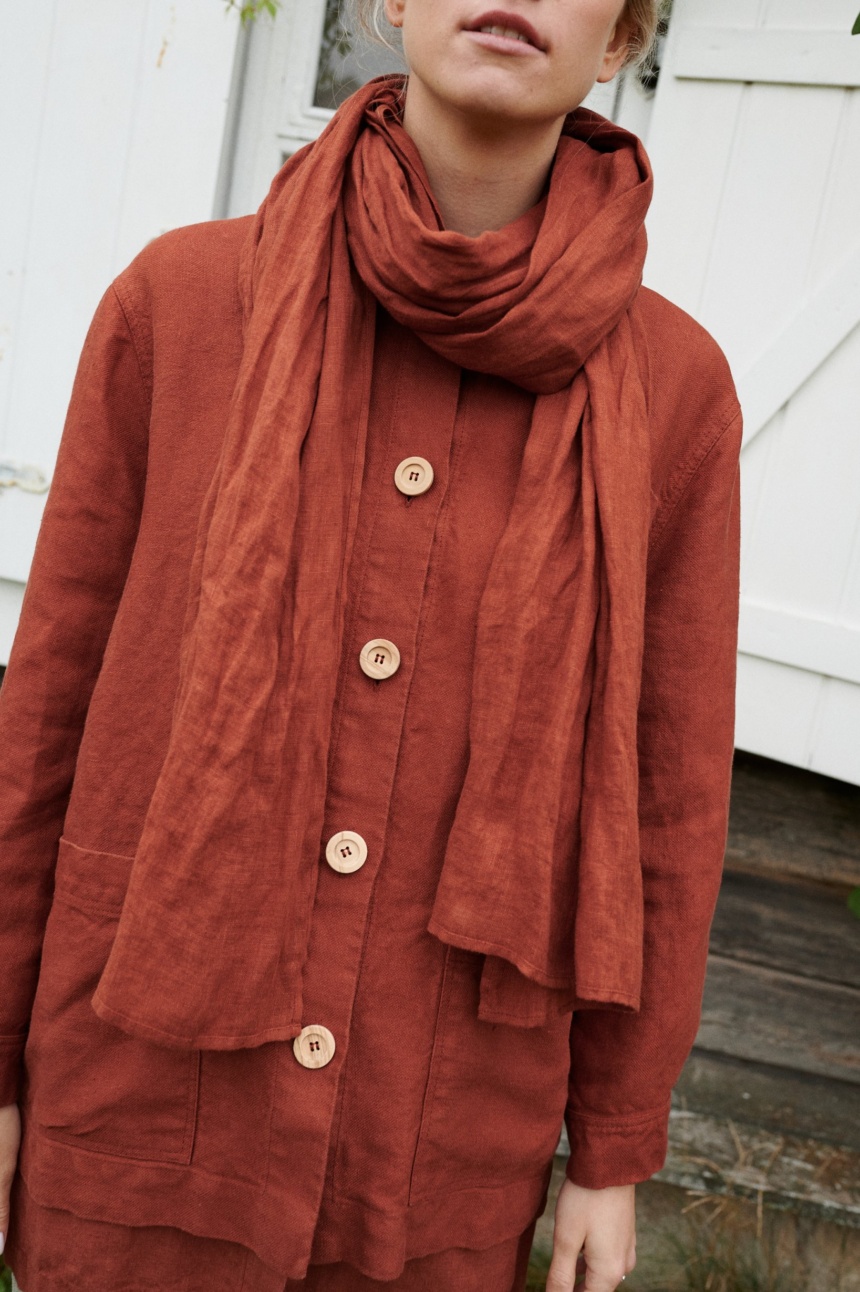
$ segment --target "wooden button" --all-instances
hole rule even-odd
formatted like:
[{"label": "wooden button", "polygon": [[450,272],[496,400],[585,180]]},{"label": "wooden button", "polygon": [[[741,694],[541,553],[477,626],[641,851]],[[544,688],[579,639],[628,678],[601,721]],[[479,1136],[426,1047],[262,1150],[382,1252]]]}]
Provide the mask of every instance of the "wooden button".
[{"label": "wooden button", "polygon": [[434,479],[434,471],[432,465],[425,459],[419,456],[415,456],[407,458],[400,462],[395,470],[394,477],[396,487],[405,495],[414,496],[422,494],[430,488]]},{"label": "wooden button", "polygon": [[371,639],[362,649],[360,655],[360,665],[365,674],[376,680],[387,678],[397,671],[400,665],[400,654],[398,648],[390,641],[386,639]]},{"label": "wooden button", "polygon": [[359,833],[352,831],[341,831],[330,838],[326,847],[326,859],[329,865],[337,872],[347,874],[356,871],[364,864],[368,852],[366,842]]},{"label": "wooden button", "polygon": [[303,1067],[314,1069],[322,1067],[329,1063],[335,1052],[335,1042],[333,1034],[323,1025],[316,1024],[305,1026],[293,1042],[294,1054]]}]

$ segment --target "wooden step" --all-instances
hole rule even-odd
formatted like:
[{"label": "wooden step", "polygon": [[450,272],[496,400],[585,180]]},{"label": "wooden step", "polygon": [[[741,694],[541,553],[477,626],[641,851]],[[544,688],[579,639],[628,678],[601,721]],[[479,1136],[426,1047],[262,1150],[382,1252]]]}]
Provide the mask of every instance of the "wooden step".
[{"label": "wooden step", "polygon": [[709,957],[701,1022],[695,1043],[699,1048],[860,1083],[860,991],[713,955]]},{"label": "wooden step", "polygon": [[674,1107],[670,1117],[669,1148],[665,1166],[654,1178],[685,1188],[751,1198],[767,1206],[793,1210],[818,1218],[860,1229],[860,1153],[845,1146],[830,1145],[818,1140],[782,1135],[729,1118],[718,1118]]},{"label": "wooden step", "polygon": [[[728,1117],[714,1117],[673,1105],[669,1123],[669,1145],[665,1166],[651,1178],[682,1188],[712,1194],[750,1198],[762,1206],[789,1209],[808,1216],[860,1229],[860,1151],[843,1146],[831,1145],[818,1140],[780,1134]],[[563,1132],[557,1151],[562,1156],[569,1156],[569,1143]]]},{"label": "wooden step", "polygon": [[727,873],[724,877],[712,928],[701,1023],[695,1045],[700,1049],[853,1083],[860,1083],[860,923],[846,905],[844,889],[806,882],[777,880],[772,877]]},{"label": "wooden step", "polygon": [[769,876],[726,872],[723,879],[711,932],[710,950],[719,956],[781,970],[825,982],[860,988],[860,922],[847,905],[847,889],[809,882],[780,880]]},{"label": "wooden step", "polygon": [[860,787],[737,750],[735,755],[726,864],[727,868],[791,877],[809,878],[850,887],[860,885]]},{"label": "wooden step", "polygon": [[851,1148],[860,1153],[860,1094],[855,1083],[831,1079],[774,1065],[705,1051],[694,1046],[675,1088],[675,1100],[680,1108],[713,1116],[739,1120],[781,1134],[813,1139]]}]

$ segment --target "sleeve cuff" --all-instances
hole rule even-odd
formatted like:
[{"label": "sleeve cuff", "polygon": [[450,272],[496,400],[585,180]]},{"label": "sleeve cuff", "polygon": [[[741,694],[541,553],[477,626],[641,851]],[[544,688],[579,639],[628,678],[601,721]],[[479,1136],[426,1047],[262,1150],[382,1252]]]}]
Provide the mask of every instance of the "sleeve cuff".
[{"label": "sleeve cuff", "polygon": [[570,1154],[565,1169],[568,1180],[583,1187],[593,1189],[644,1182],[665,1165],[668,1148],[668,1127],[671,1104],[670,1100],[661,1110],[646,1115],[627,1118],[578,1113],[568,1109],[565,1119],[570,1145]]}]

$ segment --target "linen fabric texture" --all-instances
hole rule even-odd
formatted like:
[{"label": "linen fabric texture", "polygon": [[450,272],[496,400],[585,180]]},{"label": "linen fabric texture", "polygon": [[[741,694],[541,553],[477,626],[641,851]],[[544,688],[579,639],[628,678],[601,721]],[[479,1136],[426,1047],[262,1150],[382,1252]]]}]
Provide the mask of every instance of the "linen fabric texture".
[{"label": "linen fabric texture", "polygon": [[[715,341],[683,311],[643,285],[628,308],[635,368],[646,394],[649,504],[642,674],[637,721],[639,858],[645,899],[641,1008],[576,1007],[521,1027],[546,989],[501,957],[451,945],[428,930],[470,760],[470,717],[479,606],[517,496],[540,395],[495,374],[459,367],[378,305],[370,404],[335,710],[339,735],[328,766],[326,817],[316,847],[310,950],[302,972],[303,1022],[324,1022],[338,1040],[331,1064],[312,1072],[296,1063],[289,1039],[232,1050],[178,1048],[138,1037],[100,1018],[91,1005],[126,903],[142,830],[169,744],[196,531],[222,453],[247,335],[242,269],[258,223],[251,216],[176,229],[150,242],[105,292],[85,341],[0,704],[0,1104],[21,1098],[24,1127],[20,1169],[38,1205],[121,1226],[163,1226],[242,1245],[285,1280],[340,1261],[380,1281],[399,1277],[407,1263],[455,1246],[483,1250],[521,1233],[539,1209],[563,1114],[570,1138],[569,1178],[593,1188],[645,1180],[664,1163],[670,1094],[698,1028],[710,922],[721,878],[731,766],[738,583],[740,410],[728,366]],[[324,840],[341,828],[357,828],[370,844],[366,865],[349,877],[325,865]],[[378,685],[358,668],[359,646],[382,634],[400,643],[399,672]],[[393,485],[396,462],[417,452],[432,461],[437,478],[426,495],[407,501]],[[513,1026],[478,1017],[495,972],[512,965],[503,990],[523,989]],[[237,897],[208,952],[227,959],[245,916]],[[208,894],[204,875],[184,918],[191,930]],[[583,152],[580,200],[588,202],[592,160]],[[329,508],[343,502],[327,473],[322,483]],[[571,542],[570,579],[579,578],[580,556]]]},{"label": "linen fabric texture", "polygon": [[523,1292],[535,1227],[534,1221],[520,1234],[484,1250],[450,1249],[408,1262],[400,1276],[393,1280],[372,1280],[344,1262],[313,1266],[305,1279],[287,1281],[257,1259],[249,1248],[219,1239],[202,1238],[168,1226],[122,1226],[84,1219],[61,1209],[40,1206],[32,1199],[21,1176],[16,1176],[11,1199],[14,1221],[5,1255],[23,1292],[123,1292],[133,1286],[134,1292],[211,1292],[215,1287],[237,1292],[385,1292],[487,1292]]},{"label": "linen fabric texture", "polygon": [[[642,972],[643,895],[638,846],[636,719],[640,685],[649,504],[647,415],[627,311],[640,286],[652,175],[639,139],[583,108],[567,117],[545,196],[517,222],[474,239],[444,230],[416,152],[398,117],[401,76],[378,77],[353,95],[314,143],[284,165],[262,204],[243,255],[240,283],[246,320],[244,348],[219,464],[200,519],[170,743],[142,832],[118,930],[92,1005],[101,1018],[145,1039],[184,1048],[242,1048],[296,1035],[302,1026],[301,978],[313,901],[344,596],[365,448],[373,343],[374,298],[436,351],[465,367],[503,377],[537,394],[519,485],[479,609],[467,772],[428,929],[442,940],[488,956],[480,1017],[528,1026],[584,1003],[638,1009]],[[217,958],[210,949],[228,923],[233,933]]]}]

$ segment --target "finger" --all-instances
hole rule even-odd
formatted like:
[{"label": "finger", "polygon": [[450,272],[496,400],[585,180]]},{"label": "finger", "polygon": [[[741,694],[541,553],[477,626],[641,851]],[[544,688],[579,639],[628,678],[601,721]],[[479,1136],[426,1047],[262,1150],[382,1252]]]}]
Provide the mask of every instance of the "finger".
[{"label": "finger", "polygon": [[621,1284],[622,1278],[627,1274],[626,1262],[605,1260],[598,1265],[588,1265],[583,1292],[614,1292]]},{"label": "finger", "polygon": [[10,1212],[10,1191],[16,1167],[20,1142],[20,1115],[16,1105],[9,1105],[0,1110],[0,1253],[2,1253],[9,1230]]},{"label": "finger", "polygon": [[[584,1258],[581,1254],[582,1239],[568,1236],[563,1238],[556,1235],[553,1247],[552,1260],[546,1283],[546,1292],[573,1292],[577,1276],[585,1272]],[[577,1288],[582,1286],[580,1278]]]}]

